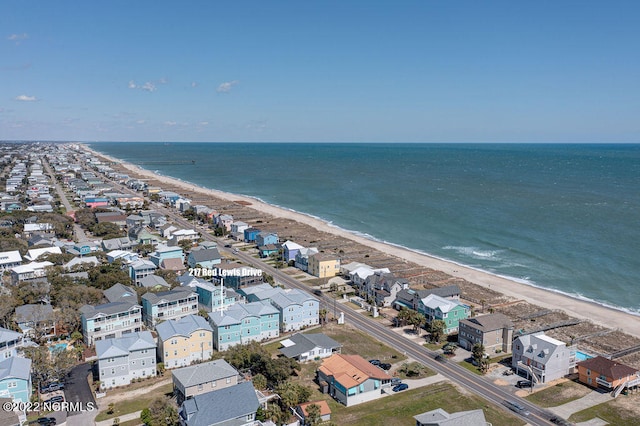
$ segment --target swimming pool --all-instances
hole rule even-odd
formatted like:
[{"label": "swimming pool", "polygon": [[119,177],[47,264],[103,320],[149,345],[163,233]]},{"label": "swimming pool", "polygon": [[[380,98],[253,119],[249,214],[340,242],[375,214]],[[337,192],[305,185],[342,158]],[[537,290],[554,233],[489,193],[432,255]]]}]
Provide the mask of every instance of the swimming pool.
[{"label": "swimming pool", "polygon": [[49,347],[49,349],[51,352],[58,351],[66,350],[68,344],[66,343],[59,343]]},{"label": "swimming pool", "polygon": [[593,356],[583,352],[577,351],[576,352],[576,359],[578,362],[581,361],[585,361],[585,360],[593,358]]}]

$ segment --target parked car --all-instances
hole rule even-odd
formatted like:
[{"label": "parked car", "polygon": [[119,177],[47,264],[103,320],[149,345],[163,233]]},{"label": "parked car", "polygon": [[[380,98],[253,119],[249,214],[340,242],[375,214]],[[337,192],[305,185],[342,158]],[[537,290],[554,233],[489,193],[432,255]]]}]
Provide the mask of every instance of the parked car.
[{"label": "parked car", "polygon": [[435,356],[435,360],[441,362],[446,362],[446,357],[441,354],[439,354]]},{"label": "parked car", "polygon": [[64,389],[64,383],[58,382],[55,382],[51,383],[41,387],[40,392],[43,393],[47,393],[59,390]]},{"label": "parked car", "polygon": [[392,386],[394,386],[398,385],[402,383],[402,380],[399,378],[392,378],[391,383]]},{"label": "parked car", "polygon": [[381,363],[381,361],[377,359],[372,359],[368,361],[370,362],[368,363],[370,363],[375,366],[379,366]]},{"label": "parked car", "polygon": [[35,422],[31,422],[32,424],[36,424],[44,426],[52,426],[57,424],[57,422],[56,418],[52,417],[39,417]]},{"label": "parked car", "polygon": [[532,387],[532,382],[528,380],[520,380],[516,382],[516,387],[521,388],[527,388]]},{"label": "parked car", "polygon": [[392,366],[391,364],[387,363],[381,363],[377,366],[380,368],[384,370],[390,370]]},{"label": "parked car", "polygon": [[400,383],[402,384],[397,385],[392,388],[393,392],[399,392],[407,389],[410,387],[406,384],[404,383]]},{"label": "parked car", "polygon": [[44,401],[46,403],[57,403],[64,402],[64,397],[59,395],[57,396],[55,396],[49,399]]}]

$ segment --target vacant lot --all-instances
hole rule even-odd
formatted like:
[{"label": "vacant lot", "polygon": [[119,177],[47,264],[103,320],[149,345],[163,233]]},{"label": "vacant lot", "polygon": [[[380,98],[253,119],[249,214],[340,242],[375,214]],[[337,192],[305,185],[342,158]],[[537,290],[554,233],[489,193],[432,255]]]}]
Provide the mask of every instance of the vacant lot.
[{"label": "vacant lot", "polygon": [[569,419],[571,422],[583,422],[597,417],[605,421],[611,425],[638,425],[638,411],[637,407],[640,402],[640,394],[626,396],[622,395],[617,398],[605,403],[600,404],[573,414]]},{"label": "vacant lot", "polygon": [[573,381],[565,381],[536,392],[526,397],[529,401],[537,405],[545,408],[559,406],[580,398],[590,393],[591,391],[588,387]]}]

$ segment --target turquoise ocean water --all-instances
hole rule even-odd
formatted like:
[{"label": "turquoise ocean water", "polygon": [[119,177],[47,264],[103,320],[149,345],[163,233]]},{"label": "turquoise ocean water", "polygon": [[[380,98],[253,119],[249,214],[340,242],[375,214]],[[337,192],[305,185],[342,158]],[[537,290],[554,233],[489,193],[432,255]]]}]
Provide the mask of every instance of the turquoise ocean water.
[{"label": "turquoise ocean water", "polygon": [[640,314],[640,144],[298,144],[276,143],[99,143],[89,144],[93,149],[151,170],[210,188],[255,197],[269,203],[317,217],[349,231],[524,282]]}]

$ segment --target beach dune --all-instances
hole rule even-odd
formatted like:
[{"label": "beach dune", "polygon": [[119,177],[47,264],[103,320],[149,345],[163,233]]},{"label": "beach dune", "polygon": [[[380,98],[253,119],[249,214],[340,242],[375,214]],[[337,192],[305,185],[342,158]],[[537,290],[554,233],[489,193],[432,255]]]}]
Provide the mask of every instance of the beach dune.
[{"label": "beach dune", "polygon": [[522,300],[546,309],[563,311],[572,317],[587,320],[609,329],[619,329],[633,336],[640,338],[640,317],[629,313],[541,288],[536,287],[420,253],[399,247],[368,239],[332,226],[323,221],[304,214],[273,206],[252,198],[197,186],[170,177],[162,176],[134,165],[95,151],[86,145],[82,147],[97,156],[105,158],[120,165],[138,177],[160,181],[185,190],[232,202],[244,202],[248,207],[277,218],[284,218],[310,226],[317,230],[351,240],[375,250],[389,254],[424,267],[439,271],[498,292],[513,299]]}]

